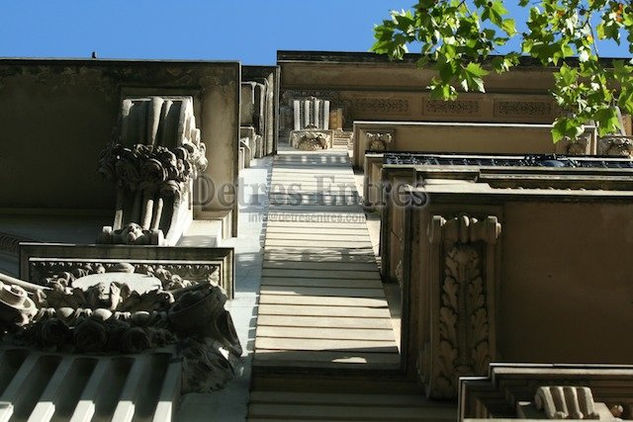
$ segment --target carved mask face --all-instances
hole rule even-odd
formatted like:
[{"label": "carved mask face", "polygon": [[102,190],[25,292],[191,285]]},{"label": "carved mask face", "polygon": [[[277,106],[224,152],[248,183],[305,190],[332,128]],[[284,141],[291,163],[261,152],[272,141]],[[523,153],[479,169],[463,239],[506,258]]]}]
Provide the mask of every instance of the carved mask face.
[{"label": "carved mask face", "polygon": [[135,223],[129,223],[123,230],[122,237],[126,243],[130,244],[134,244],[143,234],[142,227]]}]

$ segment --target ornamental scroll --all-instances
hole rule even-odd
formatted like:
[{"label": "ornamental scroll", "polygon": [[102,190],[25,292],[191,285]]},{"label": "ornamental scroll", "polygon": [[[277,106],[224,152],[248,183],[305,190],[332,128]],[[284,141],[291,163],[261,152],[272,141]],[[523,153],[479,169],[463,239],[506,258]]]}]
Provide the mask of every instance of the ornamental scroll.
[{"label": "ornamental scroll", "polygon": [[486,375],[489,363],[495,359],[495,313],[494,309],[495,277],[495,248],[502,229],[496,216],[489,216],[481,220],[465,215],[447,219],[437,215],[432,218],[428,233],[431,246],[431,263],[432,269],[429,287],[431,313],[430,318],[430,341],[424,362],[420,362],[420,368],[427,382],[427,395],[436,398],[453,398],[457,396],[457,384],[460,376]]}]

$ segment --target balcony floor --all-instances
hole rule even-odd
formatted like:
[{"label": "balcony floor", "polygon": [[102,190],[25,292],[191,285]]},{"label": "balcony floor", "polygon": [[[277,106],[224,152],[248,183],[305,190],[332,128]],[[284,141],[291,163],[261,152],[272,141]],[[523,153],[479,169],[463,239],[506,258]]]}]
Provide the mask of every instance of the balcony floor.
[{"label": "balcony floor", "polygon": [[400,362],[398,349],[391,323],[391,317],[381,282],[362,207],[358,204],[353,172],[345,149],[315,152],[283,151],[273,161],[265,244],[253,367],[313,368],[396,369]]}]

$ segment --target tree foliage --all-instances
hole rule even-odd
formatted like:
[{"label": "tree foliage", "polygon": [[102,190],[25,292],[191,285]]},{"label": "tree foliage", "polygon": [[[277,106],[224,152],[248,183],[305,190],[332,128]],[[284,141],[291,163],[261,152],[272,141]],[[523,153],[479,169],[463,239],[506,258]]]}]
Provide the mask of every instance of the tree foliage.
[{"label": "tree foliage", "polygon": [[[376,41],[372,48],[374,52],[387,54],[394,59],[403,59],[409,44],[421,45],[421,57],[418,61],[419,66],[432,66],[438,71],[429,86],[433,99],[455,100],[459,90],[485,92],[484,76],[491,72],[503,73],[518,65],[521,55],[529,55],[545,66],[557,67],[552,95],[563,112],[555,121],[552,132],[554,143],[565,137],[574,139],[583,132],[583,124],[592,121],[597,123],[600,136],[618,131],[620,124],[615,105],[624,113],[633,114],[633,67],[629,61],[615,60],[610,64],[600,59],[597,40],[628,45],[629,52],[633,53],[633,7],[618,0],[535,0],[519,0],[518,7],[529,8],[526,32],[517,32],[515,20],[511,18],[503,0],[419,0],[410,10],[392,11],[391,18],[374,27]],[[502,47],[511,52],[501,55],[495,54]],[[521,44],[513,51],[509,46]]]}]

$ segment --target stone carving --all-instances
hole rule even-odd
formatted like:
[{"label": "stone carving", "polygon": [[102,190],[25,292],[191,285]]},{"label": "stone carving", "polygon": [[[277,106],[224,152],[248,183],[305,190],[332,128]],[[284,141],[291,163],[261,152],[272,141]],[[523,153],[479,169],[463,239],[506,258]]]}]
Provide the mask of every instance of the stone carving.
[{"label": "stone carving", "polygon": [[559,140],[560,150],[557,144],[557,152],[569,155],[587,155],[591,153],[592,148],[595,144],[596,134],[596,130],[595,126],[587,126],[582,134],[575,139],[563,138],[560,142]]},{"label": "stone carving", "polygon": [[564,386],[544,386],[538,388],[535,396],[534,403],[536,408],[544,412],[547,419],[600,419],[599,415],[595,410],[595,406],[593,396],[590,388],[586,387]]},{"label": "stone carving", "polygon": [[550,102],[542,101],[494,101],[494,113],[496,116],[511,117],[538,117],[547,118],[552,116],[552,105]]},{"label": "stone carving", "polygon": [[585,137],[568,143],[566,149],[566,154],[573,155],[586,155],[590,143],[588,138]]},{"label": "stone carving", "polygon": [[585,365],[492,363],[486,376],[460,380],[459,410],[458,420],[527,420],[564,419],[582,420],[589,419],[614,421],[621,417],[631,421],[632,410],[630,392],[632,391],[633,373],[630,366],[611,365],[607,368],[589,368]]},{"label": "stone carving", "polygon": [[492,299],[494,278],[494,248],[500,233],[500,225],[496,217],[490,216],[480,221],[464,214],[447,220],[439,216],[434,216],[429,230],[430,242],[438,248],[440,262],[438,286],[433,286],[431,294],[439,301],[436,315],[432,315],[432,330],[437,332],[439,336],[433,340],[430,351],[429,362],[424,362],[419,366],[428,376],[427,390],[430,396],[437,398],[452,398],[456,396],[458,376],[477,375],[485,375],[490,361],[495,357],[494,328],[494,316]]},{"label": "stone carving", "polygon": [[389,98],[355,98],[350,102],[354,112],[365,112],[389,114],[401,114],[409,112],[409,103],[407,99]]},{"label": "stone carving", "polygon": [[29,261],[29,273],[32,280],[41,285],[51,287],[55,284],[60,284],[65,287],[71,286],[74,281],[78,278],[93,274],[98,274],[114,272],[120,272],[122,267],[126,268],[126,272],[149,275],[161,281],[163,289],[170,290],[187,287],[193,284],[206,283],[221,283],[219,265],[213,264],[188,263],[180,264],[165,262],[157,264],[143,262],[127,261],[122,263],[117,262],[58,261]]},{"label": "stone carving", "polygon": [[177,97],[171,98],[152,97],[125,99],[122,104],[120,129],[117,139],[103,151],[99,161],[101,173],[116,184],[117,200],[113,226],[104,227],[97,243],[173,245],[181,237],[184,222],[192,215],[189,205],[193,179],[207,167],[205,144],[200,140],[200,131],[196,127],[193,111],[193,101],[191,97]]},{"label": "stone carving", "polygon": [[26,290],[19,286],[13,285],[6,285],[0,282],[0,321],[2,321],[3,329],[6,324],[14,324],[17,326],[23,326],[29,322],[37,312],[35,304],[28,296]]},{"label": "stone carving", "polygon": [[425,113],[428,114],[451,115],[464,115],[475,114],[479,112],[479,102],[475,100],[457,100],[453,101],[433,100],[425,100],[423,104]]},{"label": "stone carving", "polygon": [[[136,353],[172,344],[179,344],[183,360],[183,392],[205,392],[220,388],[234,376],[239,368],[242,349],[229,312],[224,308],[227,297],[221,288],[212,284],[185,283],[186,287],[177,287],[172,290],[163,289],[164,282],[153,274],[133,273],[133,265],[121,265],[115,272],[105,273],[103,267],[93,266],[90,273],[75,278],[72,274],[55,278],[44,287],[17,280],[15,285],[8,276],[1,279],[8,284],[0,283],[0,323],[5,343],[42,348],[59,352],[102,353]],[[163,279],[169,278],[163,269]],[[22,286],[29,287],[29,293]]]},{"label": "stone carving", "polygon": [[298,131],[306,129],[318,129],[329,130],[330,101],[324,100],[314,97],[310,97],[299,100],[297,99],[293,101],[293,106],[294,118],[293,123],[294,131]]},{"label": "stone carving", "polygon": [[622,135],[610,135],[608,136],[600,137],[598,140],[598,154],[603,155],[627,157],[633,156],[633,137]]},{"label": "stone carving", "polygon": [[387,150],[389,144],[391,144],[394,140],[395,130],[378,130],[376,131],[367,131],[366,136],[368,140],[367,150],[374,151],[378,152]]},{"label": "stone carving", "polygon": [[332,143],[332,131],[326,131],[309,128],[308,129],[296,131],[292,131],[290,135],[290,142],[293,147],[300,150],[313,151],[319,149],[327,149],[331,147]]}]

